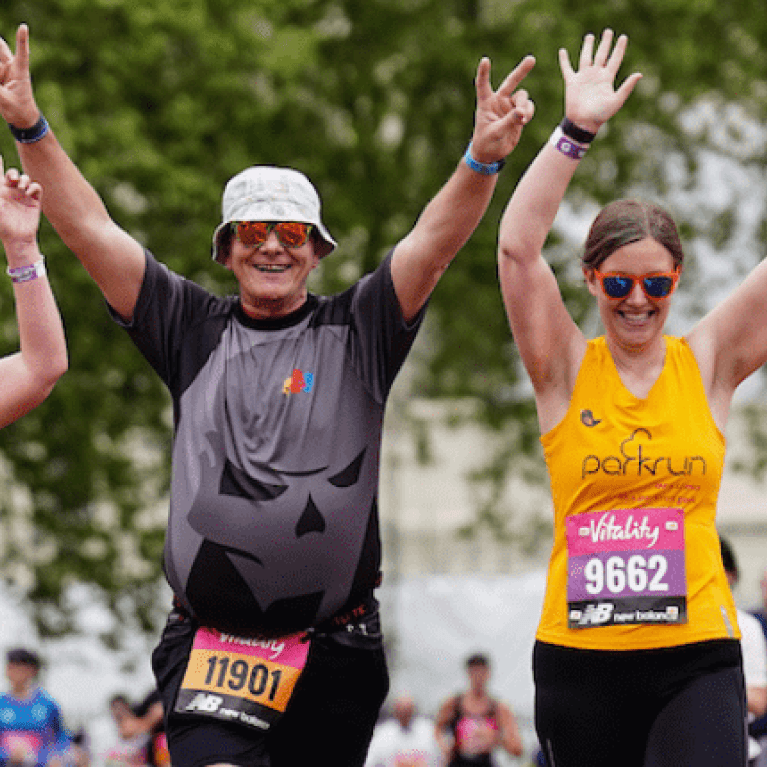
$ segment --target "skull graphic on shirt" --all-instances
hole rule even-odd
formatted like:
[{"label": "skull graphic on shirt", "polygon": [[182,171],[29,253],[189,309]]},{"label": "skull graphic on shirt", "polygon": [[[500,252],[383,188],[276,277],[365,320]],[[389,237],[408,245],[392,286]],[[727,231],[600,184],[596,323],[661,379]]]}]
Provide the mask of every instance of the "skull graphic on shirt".
[{"label": "skull graphic on shirt", "polygon": [[350,460],[337,467],[322,466],[298,471],[266,469],[245,473],[227,459],[218,467],[208,460],[203,461],[200,487],[187,516],[189,527],[202,538],[186,587],[186,594],[201,619],[208,615],[214,625],[225,629],[227,621],[239,622],[244,612],[256,625],[260,623],[298,630],[334,614],[347,600],[375,510],[374,488],[362,470],[367,452],[364,448]]}]

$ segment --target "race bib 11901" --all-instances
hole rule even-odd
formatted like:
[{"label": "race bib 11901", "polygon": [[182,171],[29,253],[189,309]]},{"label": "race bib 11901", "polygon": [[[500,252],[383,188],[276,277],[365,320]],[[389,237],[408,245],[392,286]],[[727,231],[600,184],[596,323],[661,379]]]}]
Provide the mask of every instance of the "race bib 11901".
[{"label": "race bib 11901", "polygon": [[236,637],[213,629],[202,627],[197,630],[187,667],[174,708],[175,712],[205,716],[228,721],[236,721],[259,730],[267,730],[277,721],[284,711],[305,666],[310,645],[305,633],[270,639]]}]

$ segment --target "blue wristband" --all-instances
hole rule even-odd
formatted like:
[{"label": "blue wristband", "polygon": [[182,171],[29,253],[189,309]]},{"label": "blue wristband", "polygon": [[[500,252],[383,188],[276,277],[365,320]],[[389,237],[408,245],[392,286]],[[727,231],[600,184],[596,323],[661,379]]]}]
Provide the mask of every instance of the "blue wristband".
[{"label": "blue wristband", "polygon": [[35,124],[29,128],[21,129],[9,123],[9,128],[15,140],[21,143],[34,143],[42,139],[49,132],[49,125],[44,117],[41,113],[39,118]]},{"label": "blue wristband", "polygon": [[467,165],[473,170],[484,175],[493,175],[498,173],[505,165],[505,159],[501,159],[496,162],[490,163],[488,164],[479,162],[472,157],[471,152],[472,144],[470,143],[463,158]]}]

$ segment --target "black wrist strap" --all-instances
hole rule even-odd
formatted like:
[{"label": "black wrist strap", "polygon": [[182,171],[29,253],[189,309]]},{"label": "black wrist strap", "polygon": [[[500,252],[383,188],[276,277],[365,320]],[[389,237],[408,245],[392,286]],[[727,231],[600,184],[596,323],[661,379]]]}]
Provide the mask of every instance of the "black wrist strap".
[{"label": "black wrist strap", "polygon": [[588,144],[592,142],[597,135],[578,126],[566,117],[565,116],[560,124],[560,127],[565,136],[581,144]]},{"label": "black wrist strap", "polygon": [[44,116],[41,114],[35,124],[28,128],[21,129],[9,123],[9,128],[15,140],[21,143],[33,143],[38,141],[44,137],[49,131],[49,126]]}]

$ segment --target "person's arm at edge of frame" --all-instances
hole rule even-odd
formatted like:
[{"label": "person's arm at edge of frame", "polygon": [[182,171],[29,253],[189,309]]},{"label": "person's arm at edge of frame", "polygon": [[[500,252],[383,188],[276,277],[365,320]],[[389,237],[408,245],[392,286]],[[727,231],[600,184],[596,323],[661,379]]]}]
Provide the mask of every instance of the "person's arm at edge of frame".
[{"label": "person's arm at edge of frame", "polygon": [[754,715],[755,719],[763,716],[767,710],[767,686],[747,685],[746,695],[748,712]]},{"label": "person's arm at edge of frame", "polygon": [[[741,629],[744,673],[746,684],[746,695],[747,711],[756,719],[761,718],[767,711],[767,639],[763,633],[761,621],[751,615],[753,630],[750,642],[745,635],[739,612],[738,621]],[[750,668],[753,661],[754,667]]]},{"label": "person's arm at edge of frame", "polygon": [[[502,216],[499,235],[498,262],[501,290],[514,339],[539,400],[539,418],[543,412],[542,430],[547,431],[546,414],[550,409],[552,423],[558,422],[563,414],[553,412],[569,400],[569,391],[585,348],[585,338],[571,317],[564,303],[554,273],[543,256],[542,251],[566,191],[585,149],[569,142],[570,153],[565,153],[547,141],[519,182]],[[641,77],[639,73],[631,74],[616,91],[612,85],[627,45],[626,35],[620,35],[611,54],[613,31],[606,29],[594,54],[594,34],[584,36],[578,72],[574,72],[565,49],[559,50],[559,60],[565,83],[565,115],[579,130],[594,134],[621,107]],[[554,398],[542,408],[540,398],[544,396]]]},{"label": "person's arm at edge of frame", "polygon": [[510,708],[503,703],[498,702],[498,711],[500,731],[499,745],[511,755],[518,757],[523,755],[523,746],[520,731],[516,720]]},{"label": "person's arm at edge of frame", "polygon": [[440,707],[434,721],[434,738],[441,754],[443,759],[447,760],[453,747],[453,739],[452,734],[448,732],[448,727],[455,714],[457,702],[456,696],[450,696]]},{"label": "person's arm at edge of frame", "polygon": [[63,717],[60,705],[55,702],[49,726],[52,739],[48,756],[46,767],[63,767],[65,756],[72,742],[70,734],[64,725]]},{"label": "person's arm at edge of frame", "polygon": [[[0,359],[0,379],[4,382],[0,399],[0,427],[7,425],[42,403],[49,395],[58,379],[66,372],[68,365],[66,341],[61,317],[44,268],[44,263],[37,241],[37,230],[42,191],[40,185],[19,174],[15,168],[4,174],[0,157],[0,204],[3,208],[1,237],[13,283],[14,298],[21,351]],[[8,206],[15,206],[15,211],[9,210]]]},{"label": "person's arm at edge of frame", "polygon": [[485,57],[479,63],[475,82],[477,97],[475,124],[470,147],[471,158],[485,168],[486,173],[473,170],[463,158],[453,175],[424,209],[412,230],[395,247],[391,267],[392,277],[399,302],[406,321],[412,320],[424,305],[439,279],[455,256],[471,235],[486,211],[497,182],[497,172],[492,171],[493,164],[505,159],[518,143],[523,128],[533,116],[534,106],[524,90],[516,89],[535,64],[533,56],[526,56],[506,78],[497,91],[493,91],[490,82],[490,60]]},{"label": "person's arm at edge of frame", "polygon": [[[75,254],[98,285],[110,305],[126,320],[131,319],[142,283],[146,264],[143,247],[113,221],[98,194],[67,155],[49,128],[40,138],[26,143],[18,140],[16,146],[25,172],[44,187],[43,212],[69,249]],[[23,23],[17,30],[15,56],[4,39],[0,38],[0,112],[6,121],[17,129],[24,130],[40,124],[41,113],[34,98],[29,68],[29,30]]]}]

